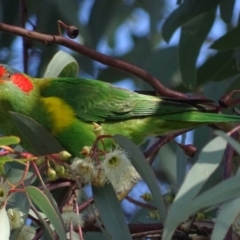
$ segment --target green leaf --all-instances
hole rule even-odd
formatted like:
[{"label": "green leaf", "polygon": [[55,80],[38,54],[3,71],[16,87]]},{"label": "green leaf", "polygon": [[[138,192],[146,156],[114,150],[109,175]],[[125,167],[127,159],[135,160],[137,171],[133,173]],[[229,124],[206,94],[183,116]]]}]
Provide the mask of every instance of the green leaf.
[{"label": "green leaf", "polygon": [[216,133],[219,137],[220,136],[228,142],[238,153],[239,155],[240,153],[240,144],[234,139],[222,131],[217,130],[216,132],[215,130],[215,135]]},{"label": "green leaf", "polygon": [[198,15],[204,14],[212,10],[217,6],[220,1],[221,0],[211,0],[213,1],[204,0],[198,1],[200,0],[189,0],[185,1],[174,11],[171,14],[166,20],[163,25],[162,30],[163,38],[164,38],[166,42],[168,42],[175,31],[176,29],[194,18],[200,16]]},{"label": "green leaf", "polygon": [[182,27],[179,45],[179,65],[184,85],[190,89],[194,89],[196,87],[197,81],[196,62],[199,52],[204,41],[212,26],[215,19],[215,8],[214,10],[200,15],[188,22]]},{"label": "green leaf", "polygon": [[169,183],[171,186],[174,192],[175,193],[176,193],[178,189],[177,182],[177,159],[176,150],[171,148],[170,143],[168,144],[163,145],[158,153],[156,161],[159,158],[158,169],[162,171],[163,173],[167,178],[165,181]]},{"label": "green leaf", "polygon": [[[177,58],[178,54],[178,49],[175,45],[174,47],[170,47],[162,49],[158,49],[156,50],[152,53],[147,65],[146,65],[145,69],[161,81],[161,83],[165,86],[171,87],[176,86],[176,84],[173,80],[173,76],[178,70],[178,62]],[[179,80],[179,84],[181,83]]]},{"label": "green leaf", "polygon": [[35,187],[30,186],[25,189],[27,193],[32,200],[37,206],[48,218],[54,227],[58,235],[61,240],[67,240],[66,235],[65,228],[59,218],[53,207],[50,203],[46,196],[37,188]]},{"label": "green leaf", "polygon": [[225,236],[231,226],[232,223],[236,217],[239,213],[240,198],[237,198],[233,200],[222,205],[219,212],[216,220],[215,221],[214,228],[211,236],[211,240],[217,240],[222,239],[223,236]]},{"label": "green leaf", "polygon": [[1,165],[3,163],[9,162],[12,162],[13,158],[9,156],[2,156],[0,157],[0,161]]},{"label": "green leaf", "polygon": [[39,155],[47,155],[55,153],[58,153],[64,150],[61,146],[56,140],[48,131],[35,121],[32,119],[19,113],[14,112],[10,112],[10,114],[14,122],[29,144]]},{"label": "green leaf", "polygon": [[240,174],[237,175],[220,183],[197,197],[196,198],[192,203],[189,209],[188,210],[188,215],[191,215],[201,209],[209,207],[218,206],[218,205],[233,199],[239,197],[240,193]]},{"label": "green leaf", "polygon": [[4,137],[0,137],[0,146],[3,145],[10,145],[17,144],[21,141],[20,140],[18,137],[12,136],[8,136]]},{"label": "green leaf", "polygon": [[107,230],[110,234],[112,238],[118,240],[127,239],[131,240],[132,238],[125,220],[124,214],[115,192],[111,184],[109,182],[102,187],[100,187],[92,186],[92,190],[94,199],[96,206],[100,213],[101,218]]},{"label": "green leaf", "polygon": [[186,17],[184,14],[186,6],[186,4],[181,4],[179,8],[178,8],[174,11],[171,14],[165,21],[162,27],[162,33],[163,37],[166,42],[169,42],[173,34],[176,30],[179,27],[186,21]]},{"label": "green leaf", "polygon": [[206,82],[211,81],[220,81],[230,77],[234,76],[239,73],[238,67],[235,60],[234,51],[230,50],[231,51],[224,51],[216,53],[213,57],[209,58],[202,66],[197,69],[197,79],[198,85],[203,84]]},{"label": "green leaf", "polygon": [[[177,157],[176,161],[177,169],[176,167],[177,172],[176,170],[177,176],[177,181],[178,187],[179,189],[182,184],[184,180],[186,175],[187,165],[187,157],[183,150],[183,149],[178,146],[177,147]],[[184,142],[181,143],[184,144]]]},{"label": "green leaf", "polygon": [[63,51],[60,51],[56,53],[48,65],[46,71],[44,75],[44,78],[48,78],[65,77],[76,77],[78,76],[79,68],[78,64],[74,58],[69,54]]},{"label": "green leaf", "polygon": [[220,3],[220,11],[221,17],[226,24],[231,24],[232,16],[233,18],[233,13],[235,2],[235,0],[222,0]]},{"label": "green leaf", "polygon": [[7,164],[5,163],[12,162],[13,160],[13,158],[9,156],[1,156],[0,159],[0,175],[4,175],[5,172],[7,172],[6,170],[6,166]]},{"label": "green leaf", "polygon": [[173,203],[171,207],[167,218],[163,235],[163,239],[170,240],[173,233],[178,225],[194,212],[192,212],[192,206],[195,201],[194,199],[197,195],[205,183],[220,164],[227,142],[220,137],[217,137],[207,144],[200,153],[198,161],[194,164],[192,168],[187,175],[183,184],[175,198]]},{"label": "green leaf", "polygon": [[114,12],[115,7],[118,7],[118,1],[100,0],[102,1],[94,1],[93,7],[92,7],[88,23],[88,28],[91,34],[91,45],[94,49],[95,48],[101,37],[102,37],[111,21],[114,16],[115,10]]},{"label": "green leaf", "polygon": [[210,46],[210,48],[218,50],[230,50],[235,49],[240,47],[240,40],[239,42],[240,36],[240,25],[238,25],[238,26],[234,28],[217,40]]},{"label": "green leaf", "polygon": [[[35,209],[36,211],[34,213],[34,217],[37,217],[42,225],[43,225],[44,230],[45,230],[43,234],[43,240],[56,240],[56,238],[53,233],[50,227],[46,221],[45,217],[42,217],[42,215],[45,215],[37,211],[37,209]],[[14,238],[13,240],[15,240]]]},{"label": "green leaf", "polygon": [[127,151],[131,160],[131,163],[141,176],[148,186],[153,196],[153,199],[156,206],[160,214],[160,217],[163,223],[165,222],[167,211],[166,213],[166,209],[163,196],[161,194],[155,175],[153,171],[147,162],[144,156],[137,146],[131,141],[127,138],[121,135],[117,135],[113,136],[113,138],[119,145],[121,147]]}]

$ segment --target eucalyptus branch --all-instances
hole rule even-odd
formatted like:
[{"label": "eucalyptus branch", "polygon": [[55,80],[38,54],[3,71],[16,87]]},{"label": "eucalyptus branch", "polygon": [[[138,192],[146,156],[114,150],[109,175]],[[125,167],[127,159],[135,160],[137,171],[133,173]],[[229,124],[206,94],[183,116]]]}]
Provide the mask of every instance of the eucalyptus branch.
[{"label": "eucalyptus branch", "polygon": [[113,58],[104,54],[98,52],[88,47],[82,45],[64,37],[64,36],[43,34],[35,31],[30,31],[24,28],[2,23],[0,23],[0,31],[13,34],[37,41],[42,42],[45,44],[56,44],[67,47],[72,50],[84,55],[103,64],[119,69],[132,74],[140,78],[151,85],[157,93],[158,93],[162,96],[170,97],[175,98],[187,99],[188,97],[183,93],[172,90],[162,85],[159,80],[146,71],[136,66],[118,59]]}]

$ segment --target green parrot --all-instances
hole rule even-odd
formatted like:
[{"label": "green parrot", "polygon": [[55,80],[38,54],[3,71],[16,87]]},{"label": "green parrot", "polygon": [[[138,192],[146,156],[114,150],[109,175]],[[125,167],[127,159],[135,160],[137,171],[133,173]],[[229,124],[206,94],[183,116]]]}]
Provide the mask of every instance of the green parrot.
[{"label": "green parrot", "polygon": [[179,101],[172,99],[141,94],[117,87],[103,81],[77,78],[59,78],[37,79],[29,76],[5,65],[0,65],[0,130],[5,135],[18,135],[22,141],[24,138],[12,120],[9,111],[17,112],[25,115],[35,120],[49,131],[69,153],[75,156],[79,154],[84,146],[92,146],[96,138],[96,135],[93,130],[93,123],[99,124],[104,133],[110,135],[121,134],[127,137],[137,144],[141,144],[145,138],[151,136],[164,135],[168,133],[183,129],[190,129],[204,124],[224,122],[240,122],[240,116],[211,113],[207,111],[213,110],[210,104],[204,104],[204,101]]}]

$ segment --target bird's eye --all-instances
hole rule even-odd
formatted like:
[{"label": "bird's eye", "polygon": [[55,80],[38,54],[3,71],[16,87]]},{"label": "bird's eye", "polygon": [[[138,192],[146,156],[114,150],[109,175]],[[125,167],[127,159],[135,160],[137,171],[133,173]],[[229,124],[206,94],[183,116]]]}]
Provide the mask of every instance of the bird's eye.
[{"label": "bird's eye", "polygon": [[10,77],[11,79],[11,73],[7,72],[5,72],[4,77],[9,79]]}]

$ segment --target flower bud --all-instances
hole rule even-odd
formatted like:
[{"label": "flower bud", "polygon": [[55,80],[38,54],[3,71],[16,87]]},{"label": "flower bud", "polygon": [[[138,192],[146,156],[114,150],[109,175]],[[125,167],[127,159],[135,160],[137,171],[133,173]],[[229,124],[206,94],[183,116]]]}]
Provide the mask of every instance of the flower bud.
[{"label": "flower bud", "polygon": [[56,179],[57,174],[55,170],[53,168],[49,167],[47,171],[47,175],[50,181],[52,181]]},{"label": "flower bud", "polygon": [[61,165],[56,165],[55,168],[56,172],[58,176],[63,176],[65,173],[65,168]]},{"label": "flower bud", "polygon": [[45,162],[45,157],[40,157],[36,160],[35,161],[36,165],[39,166],[43,165]]},{"label": "flower bud", "polygon": [[85,156],[88,156],[90,154],[91,148],[90,146],[84,146],[81,152],[79,153]]},{"label": "flower bud", "polygon": [[151,193],[144,193],[144,194],[140,196],[143,200],[147,202],[153,200],[153,197]]},{"label": "flower bud", "polygon": [[160,216],[158,211],[156,210],[152,210],[154,211],[150,211],[149,214],[150,218],[160,220]]},{"label": "flower bud", "polygon": [[72,155],[68,152],[64,150],[65,151],[61,151],[58,155],[59,159],[65,161],[69,159]]},{"label": "flower bud", "polygon": [[97,137],[105,134],[104,133],[102,126],[94,122],[93,121],[94,129],[93,131],[94,133]]}]

